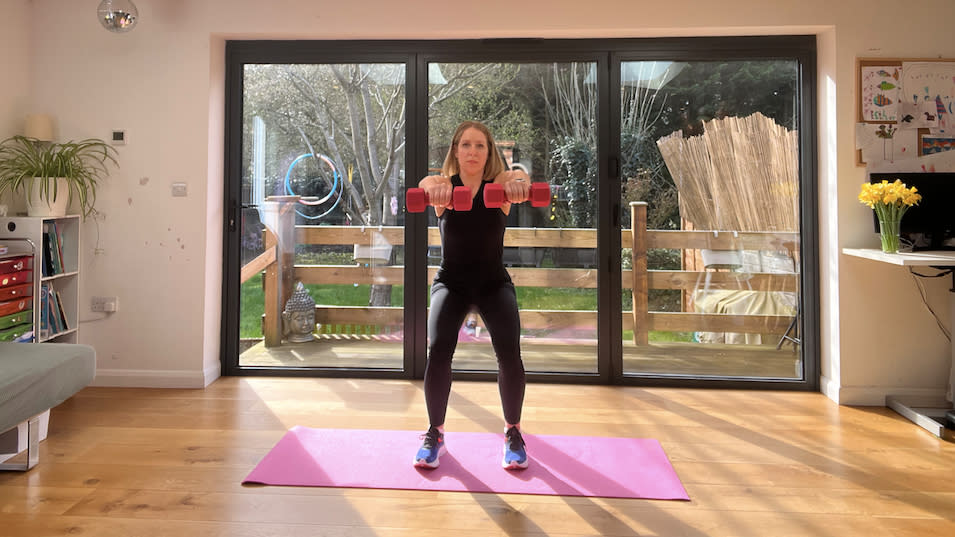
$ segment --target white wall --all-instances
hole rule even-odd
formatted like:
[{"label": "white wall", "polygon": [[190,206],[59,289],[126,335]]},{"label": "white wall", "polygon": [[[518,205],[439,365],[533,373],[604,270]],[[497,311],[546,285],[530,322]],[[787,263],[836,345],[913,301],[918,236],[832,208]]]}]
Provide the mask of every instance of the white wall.
[{"label": "white wall", "polygon": [[[855,200],[864,169],[854,166],[855,57],[955,57],[955,43],[949,30],[955,7],[951,0],[924,0],[913,16],[896,2],[872,0],[762,2],[757,0],[659,2],[625,0],[592,2],[586,10],[568,0],[516,2],[495,0],[454,4],[431,1],[314,2],[307,0],[136,0],[142,20],[133,32],[121,35],[108,33],[95,22],[95,2],[36,0],[0,10],[0,30],[31,29],[30,64],[9,66],[15,72],[30,71],[31,84],[1,88],[0,136],[14,133],[21,102],[57,115],[62,137],[108,136],[111,129],[126,129],[130,143],[120,149],[122,168],[110,178],[97,204],[106,220],[84,224],[83,305],[91,295],[119,295],[120,311],[107,319],[83,323],[80,339],[97,347],[99,384],[150,386],[201,386],[217,376],[221,269],[222,113],[223,42],[232,38],[313,39],[344,38],[617,37],[771,34],[818,34],[819,51],[819,139],[823,389],[834,401],[881,405],[884,393],[944,393],[949,347],[922,306],[909,276],[901,269],[843,257],[841,247],[876,246],[869,210]],[[929,282],[930,293],[947,323],[946,282]],[[189,197],[171,198],[170,183],[188,182]],[[872,289],[884,289],[883,281],[893,288],[890,309]],[[895,329],[910,337],[885,340]],[[880,326],[874,327],[873,312],[879,311]],[[96,243],[105,253],[92,255]]]},{"label": "white wall", "polygon": [[29,19],[31,6],[29,0],[4,0],[0,5],[0,52],[0,72],[2,76],[0,86],[0,139],[17,132],[23,128],[23,111],[28,103],[28,96],[30,85],[30,54],[24,54],[32,48],[30,27],[25,22]]}]

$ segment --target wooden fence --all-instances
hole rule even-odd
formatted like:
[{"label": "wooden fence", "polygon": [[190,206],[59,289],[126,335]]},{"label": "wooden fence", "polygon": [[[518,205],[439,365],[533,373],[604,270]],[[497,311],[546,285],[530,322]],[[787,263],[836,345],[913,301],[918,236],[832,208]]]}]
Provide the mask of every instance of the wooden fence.
[{"label": "wooden fence", "polygon": [[[738,273],[647,269],[647,249],[659,248],[690,250],[755,250],[785,252],[793,257],[798,249],[799,233],[646,230],[646,202],[633,202],[631,206],[631,230],[621,230],[621,246],[631,249],[632,269],[622,270],[622,287],[631,291],[633,310],[622,313],[623,330],[633,330],[633,343],[648,344],[648,331],[694,331],[775,334],[783,335],[789,328],[793,316],[649,311],[648,289],[695,290],[702,279],[707,279],[707,289],[741,289]],[[265,230],[265,251],[242,268],[241,282],[263,271],[265,302],[263,325],[266,346],[280,346],[282,337],[282,310],[295,282],[300,281],[306,284],[382,284],[403,285],[404,266],[328,265],[294,265],[294,244],[343,245],[372,244],[375,232],[392,245],[399,246],[404,244],[404,227],[312,226],[295,226],[292,200],[282,199],[278,203],[279,226],[294,226],[289,238],[283,241]],[[567,228],[507,228],[504,247],[551,248],[597,248],[596,229]],[[508,267],[516,287],[597,288],[597,268],[560,268]],[[315,322],[325,325],[399,325],[403,324],[404,308],[316,305]],[[520,311],[524,329],[551,329],[596,327],[597,310],[524,310]],[[798,273],[748,273],[745,290],[798,292]],[[433,227],[428,232],[428,245],[440,245],[439,231]],[[429,267],[429,280],[437,268]]]}]

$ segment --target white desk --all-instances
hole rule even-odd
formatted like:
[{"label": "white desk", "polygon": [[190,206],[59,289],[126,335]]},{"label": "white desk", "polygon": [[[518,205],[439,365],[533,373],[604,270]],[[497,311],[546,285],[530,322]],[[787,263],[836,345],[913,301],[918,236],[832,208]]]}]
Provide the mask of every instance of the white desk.
[{"label": "white desk", "polygon": [[955,251],[925,251],[890,254],[877,249],[863,249],[843,248],[843,254],[904,266],[932,266],[955,267]]},{"label": "white desk", "polygon": [[[932,401],[925,398],[904,397],[890,395],[886,396],[886,405],[925,429],[946,440],[955,441],[955,430],[945,427],[946,413],[952,409],[952,403],[955,390],[955,340],[951,346],[951,368],[946,401]],[[888,254],[876,249],[858,249],[844,248],[843,254],[906,267],[927,266],[942,268],[955,268],[955,251],[929,251]],[[953,275],[953,287],[950,291],[950,333],[955,334],[955,275]]]}]

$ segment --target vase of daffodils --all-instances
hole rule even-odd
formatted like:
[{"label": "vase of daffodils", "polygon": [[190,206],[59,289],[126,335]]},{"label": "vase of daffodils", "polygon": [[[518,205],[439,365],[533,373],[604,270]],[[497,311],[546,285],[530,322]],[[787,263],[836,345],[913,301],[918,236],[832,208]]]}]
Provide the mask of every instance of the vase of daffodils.
[{"label": "vase of daffodils", "polygon": [[858,197],[860,202],[870,207],[875,211],[880,224],[880,233],[883,253],[897,253],[899,249],[901,219],[907,210],[921,200],[921,196],[915,187],[908,187],[897,178],[894,182],[890,183],[886,180],[876,183],[864,183]]}]

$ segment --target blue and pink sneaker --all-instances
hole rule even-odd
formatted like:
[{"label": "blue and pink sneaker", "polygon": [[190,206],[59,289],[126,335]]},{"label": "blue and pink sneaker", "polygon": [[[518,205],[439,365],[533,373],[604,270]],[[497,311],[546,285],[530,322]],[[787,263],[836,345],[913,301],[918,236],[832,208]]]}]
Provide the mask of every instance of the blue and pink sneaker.
[{"label": "blue and pink sneaker", "polygon": [[526,469],[528,466],[528,457],[526,452],[525,443],[519,430],[517,427],[510,427],[505,434],[505,442],[502,463],[503,468],[510,470]]},{"label": "blue and pink sneaker", "polygon": [[433,469],[439,467],[439,457],[447,451],[443,434],[437,428],[432,426],[425,434],[421,435],[423,442],[414,459],[414,466],[420,468],[428,468]]}]

